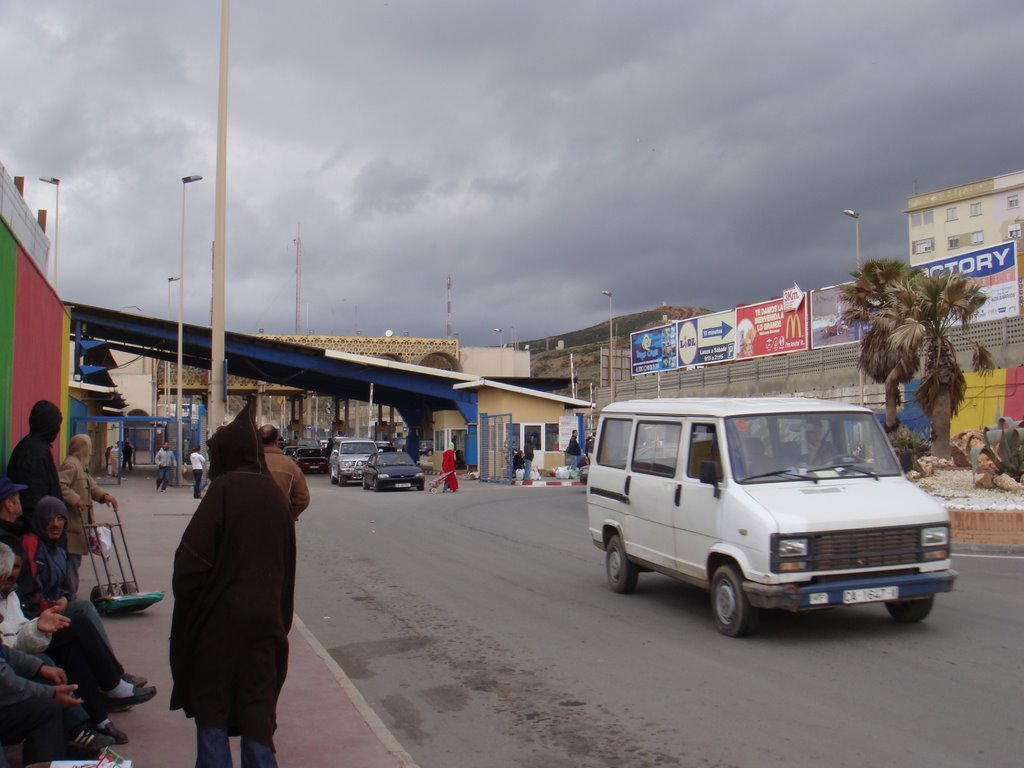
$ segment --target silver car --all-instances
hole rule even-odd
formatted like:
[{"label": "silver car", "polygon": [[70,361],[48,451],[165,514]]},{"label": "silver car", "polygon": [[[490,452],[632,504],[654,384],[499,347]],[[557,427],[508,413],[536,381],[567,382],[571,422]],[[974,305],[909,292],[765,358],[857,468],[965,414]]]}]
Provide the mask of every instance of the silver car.
[{"label": "silver car", "polygon": [[330,456],[330,473],[331,483],[344,487],[348,482],[362,480],[364,471],[370,456],[378,451],[373,440],[353,438],[343,438],[335,440],[335,444]]}]

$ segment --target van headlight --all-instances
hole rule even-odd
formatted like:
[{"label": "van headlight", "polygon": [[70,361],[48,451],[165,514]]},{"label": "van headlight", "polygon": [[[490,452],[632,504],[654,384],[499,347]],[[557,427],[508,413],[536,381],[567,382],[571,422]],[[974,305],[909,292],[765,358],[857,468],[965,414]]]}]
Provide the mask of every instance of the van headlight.
[{"label": "van headlight", "polygon": [[806,557],[808,549],[808,544],[807,539],[799,538],[793,538],[789,539],[779,539],[777,543],[777,555],[781,558]]},{"label": "van headlight", "polygon": [[949,530],[948,526],[935,526],[921,529],[921,545],[924,550],[923,559],[927,561],[943,560],[948,558],[949,554],[948,546],[949,542]]},{"label": "van headlight", "polygon": [[777,539],[776,548],[776,556],[778,560],[778,571],[783,572],[788,572],[806,570],[807,566],[806,560],[799,560],[795,558],[806,558],[808,551],[808,540],[804,538]]},{"label": "van headlight", "polygon": [[945,526],[938,526],[921,529],[921,543],[923,547],[947,546],[949,539],[949,529]]}]

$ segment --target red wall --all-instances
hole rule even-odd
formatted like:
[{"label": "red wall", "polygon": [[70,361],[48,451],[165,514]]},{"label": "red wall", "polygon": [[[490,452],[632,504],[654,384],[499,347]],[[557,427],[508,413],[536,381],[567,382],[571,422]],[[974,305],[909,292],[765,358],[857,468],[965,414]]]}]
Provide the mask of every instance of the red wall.
[{"label": "red wall", "polygon": [[26,253],[19,247],[17,253],[12,385],[11,398],[11,435],[15,442],[28,432],[28,417],[33,404],[41,399],[49,400],[65,411],[64,395],[66,386],[63,362],[67,354],[67,318],[63,305],[49,284]]}]

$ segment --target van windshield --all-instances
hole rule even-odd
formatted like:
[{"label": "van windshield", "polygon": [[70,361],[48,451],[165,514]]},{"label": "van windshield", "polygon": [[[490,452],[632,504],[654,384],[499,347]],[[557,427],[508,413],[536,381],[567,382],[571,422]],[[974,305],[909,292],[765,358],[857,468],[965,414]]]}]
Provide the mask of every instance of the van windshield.
[{"label": "van windshield", "polygon": [[901,474],[901,469],[883,432],[873,414],[844,412],[836,413],[818,412],[757,415],[734,417],[725,419],[726,434],[733,477],[740,483],[763,483],[860,477],[895,476]]}]

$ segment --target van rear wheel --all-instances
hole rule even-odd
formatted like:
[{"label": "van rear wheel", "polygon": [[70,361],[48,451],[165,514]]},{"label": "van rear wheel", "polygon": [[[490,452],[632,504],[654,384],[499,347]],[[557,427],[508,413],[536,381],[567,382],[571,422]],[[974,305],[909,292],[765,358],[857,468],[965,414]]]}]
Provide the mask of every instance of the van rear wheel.
[{"label": "van rear wheel", "polygon": [[930,613],[934,603],[934,594],[924,599],[890,602],[885,603],[886,608],[895,621],[901,623],[913,623],[923,621]]},{"label": "van rear wheel", "polygon": [[630,561],[626,555],[620,536],[616,534],[611,537],[606,548],[606,572],[609,583],[613,591],[622,594],[627,594],[634,591],[638,581],[639,571],[635,564]]},{"label": "van rear wheel", "polygon": [[722,633],[731,637],[741,637],[747,635],[757,627],[758,609],[752,606],[742,588],[742,579],[736,566],[732,564],[724,564],[715,571],[712,579],[711,592],[712,610],[717,629]]}]

